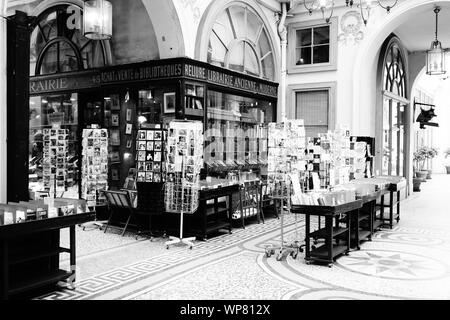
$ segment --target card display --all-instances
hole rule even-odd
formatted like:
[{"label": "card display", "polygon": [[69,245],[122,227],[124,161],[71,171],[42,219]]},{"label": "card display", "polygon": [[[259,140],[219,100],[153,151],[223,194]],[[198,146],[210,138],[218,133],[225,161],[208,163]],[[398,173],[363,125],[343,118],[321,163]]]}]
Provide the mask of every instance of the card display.
[{"label": "card display", "polygon": [[[270,193],[274,196],[285,196],[286,191],[287,174],[291,175],[306,171],[305,153],[306,143],[305,130],[303,120],[289,120],[281,123],[269,123],[268,128],[268,188]],[[296,179],[299,177],[296,174]]]},{"label": "card display", "polygon": [[68,175],[67,162],[69,139],[69,131],[66,129],[62,129],[55,127],[51,129],[44,129],[43,132],[44,145],[43,152],[43,175],[44,187],[46,190],[50,190],[50,193],[62,192],[66,191]]},{"label": "card display", "polygon": [[154,182],[159,183],[165,181],[165,163],[164,146],[166,142],[167,130],[159,128],[148,128],[139,130],[137,134],[136,144],[137,182]]},{"label": "card display", "polygon": [[89,207],[105,200],[100,191],[107,190],[108,188],[108,129],[83,129],[82,153],[83,157],[82,164],[82,193],[83,197],[87,202]]},{"label": "card display", "polygon": [[[175,121],[169,123],[168,136],[166,146],[167,161],[166,162],[166,185],[165,200],[167,212],[174,212],[193,213],[197,210],[199,203],[199,183],[200,171],[203,166],[203,124],[198,121]],[[155,142],[154,148],[159,148]]]}]

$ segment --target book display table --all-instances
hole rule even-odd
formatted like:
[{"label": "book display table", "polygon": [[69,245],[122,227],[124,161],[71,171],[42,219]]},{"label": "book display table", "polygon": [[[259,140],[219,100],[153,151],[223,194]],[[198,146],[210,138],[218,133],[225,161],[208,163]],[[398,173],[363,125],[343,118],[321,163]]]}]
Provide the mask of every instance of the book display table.
[{"label": "book display table", "polygon": [[[336,206],[323,206],[301,205],[292,205],[291,212],[295,214],[305,214],[306,218],[305,234],[306,250],[305,259],[308,264],[312,262],[326,263],[331,268],[337,257],[343,254],[347,254],[350,250],[351,224],[351,215],[353,211],[359,211],[363,203],[361,199],[351,202]],[[325,226],[311,233],[311,216],[325,217]],[[326,243],[316,248],[311,248],[310,238],[317,239],[324,239]],[[341,245],[338,237],[344,233],[346,245]],[[338,222],[343,215],[345,215],[345,226]]]},{"label": "book display table", "polygon": [[[69,279],[72,284],[75,279],[76,251],[75,226],[95,219],[95,212],[84,213],[13,224],[0,226],[0,263],[1,279],[0,298],[4,300],[22,293],[39,288],[56,284],[60,281]],[[60,229],[70,228],[70,248],[61,248],[60,243]],[[60,270],[60,253],[69,253],[71,270]]]},{"label": "book display table", "polygon": [[[386,192],[380,190],[373,193],[367,195],[361,196],[357,196],[357,200],[362,200],[362,206],[360,210],[356,210],[350,213],[350,217],[351,221],[350,238],[350,248],[360,250],[360,246],[361,242],[366,241],[371,241],[373,235],[377,229],[375,228],[376,206],[376,201]],[[345,222],[343,218],[339,222]],[[342,235],[340,238],[341,239],[345,238]]]}]

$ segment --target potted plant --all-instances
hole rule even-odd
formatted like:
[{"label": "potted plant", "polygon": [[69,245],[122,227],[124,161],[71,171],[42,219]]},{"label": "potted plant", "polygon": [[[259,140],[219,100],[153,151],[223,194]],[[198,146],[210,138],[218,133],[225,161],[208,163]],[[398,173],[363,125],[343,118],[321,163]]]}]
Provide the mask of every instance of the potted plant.
[{"label": "potted plant", "polygon": [[445,161],[445,165],[447,173],[448,174],[450,174],[450,148],[448,148],[445,152],[444,150]]},{"label": "potted plant", "polygon": [[[436,148],[432,147],[431,148],[427,148],[427,160],[433,161],[431,160],[438,155],[438,150]],[[431,179],[431,176],[432,170],[429,169],[425,171],[429,172],[427,174],[426,180],[427,179]]]},{"label": "potted plant", "polygon": [[419,179],[423,182],[427,180],[426,179],[428,172],[424,170],[425,162],[427,160],[428,156],[428,148],[426,147],[421,147],[415,152],[414,153],[413,157],[414,165],[415,177]]}]

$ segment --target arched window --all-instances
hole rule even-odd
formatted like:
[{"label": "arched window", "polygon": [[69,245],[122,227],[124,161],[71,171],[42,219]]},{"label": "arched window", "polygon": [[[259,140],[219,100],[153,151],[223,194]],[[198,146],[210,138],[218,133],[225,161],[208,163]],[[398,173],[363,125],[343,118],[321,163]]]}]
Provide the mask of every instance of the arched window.
[{"label": "arched window", "polygon": [[406,62],[401,43],[398,38],[393,35],[385,41],[380,59],[382,59],[382,87],[383,91],[382,122],[382,139],[380,145],[382,148],[382,174],[387,175],[392,175],[405,176],[407,172],[407,157],[405,156],[406,144],[405,114],[409,105],[407,87],[407,82],[408,76]]},{"label": "arched window", "polygon": [[388,49],[385,59],[384,72],[384,90],[395,94],[401,97],[406,98],[406,75],[405,66],[402,53],[400,48],[398,44],[394,42]]},{"label": "arched window", "polygon": [[265,25],[263,21],[255,11],[247,5],[239,3],[233,3],[218,15],[211,29],[208,48],[207,62],[216,65],[270,80],[274,80],[274,51]]},{"label": "arched window", "polygon": [[31,36],[30,59],[30,75],[41,75],[64,72],[74,71],[104,66],[108,64],[106,56],[106,42],[100,41],[94,41],[84,37],[82,33],[82,9],[75,5],[63,4],[51,8],[45,11],[38,17]]}]

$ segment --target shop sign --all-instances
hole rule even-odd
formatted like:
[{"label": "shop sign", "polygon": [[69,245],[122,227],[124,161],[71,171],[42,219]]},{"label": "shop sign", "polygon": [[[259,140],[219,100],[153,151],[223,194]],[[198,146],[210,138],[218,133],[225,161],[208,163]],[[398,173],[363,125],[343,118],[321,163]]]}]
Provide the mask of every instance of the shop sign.
[{"label": "shop sign", "polygon": [[30,89],[30,94],[36,94],[49,93],[63,91],[77,91],[75,90],[90,88],[95,87],[95,76],[91,74],[81,74],[77,75],[54,77],[44,77],[37,79],[30,79],[29,87]]},{"label": "shop sign", "polygon": [[189,64],[185,64],[184,69],[184,76],[195,79],[200,80],[206,81],[210,83],[242,90],[273,97],[277,97],[278,93],[277,87],[272,85],[262,83],[258,83],[258,82],[222,72],[208,69],[204,67]]},{"label": "shop sign", "polygon": [[173,64],[153,66],[140,66],[132,68],[128,68],[119,70],[114,70],[102,71],[100,74],[100,83],[105,84],[118,82],[139,81],[157,79],[178,77],[182,77],[182,64],[181,63],[177,64]]},{"label": "shop sign", "polygon": [[196,65],[183,61],[178,62],[159,65],[149,65],[149,63],[136,64],[131,66],[114,67],[110,67],[98,70],[92,70],[65,75],[40,76],[30,79],[30,94],[34,95],[38,94],[62,91],[76,91],[82,89],[95,88],[104,85],[128,82],[136,82],[161,79],[178,78],[183,77],[195,80],[205,81],[209,83],[276,98],[278,94],[278,87],[269,83],[260,82],[236,75],[231,72],[210,69],[207,67]]}]

